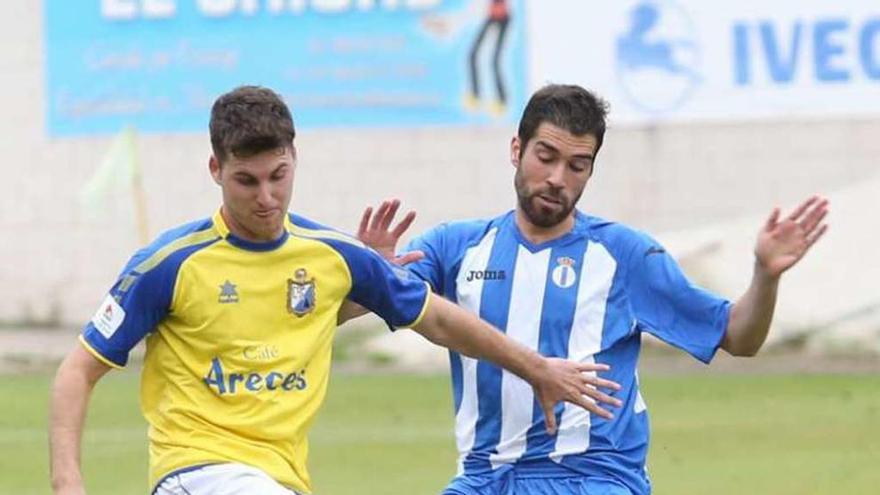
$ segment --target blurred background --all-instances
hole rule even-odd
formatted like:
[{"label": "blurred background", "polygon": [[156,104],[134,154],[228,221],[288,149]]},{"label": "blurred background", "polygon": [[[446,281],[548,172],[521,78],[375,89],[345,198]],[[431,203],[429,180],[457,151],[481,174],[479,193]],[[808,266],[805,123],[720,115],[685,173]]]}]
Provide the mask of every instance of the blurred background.
[{"label": "blurred background", "polygon": [[[673,444],[688,435],[663,421],[681,415],[655,409],[655,449],[651,452],[658,493],[693,493],[727,473],[721,493],[830,493],[831,488],[866,494],[880,479],[864,471],[880,458],[880,363],[880,220],[880,8],[870,0],[711,0],[505,0],[8,0],[0,6],[0,96],[6,117],[0,120],[3,179],[0,183],[0,370],[12,377],[1,397],[29,397],[0,420],[1,445],[31,449],[33,456],[0,460],[0,493],[46,493],[43,421],[49,374],[102,299],[130,254],[162,231],[213,213],[221,200],[206,170],[211,148],[206,127],[212,99],[240,84],[265,84],[283,95],[294,111],[299,162],[291,210],[344,231],[355,232],[363,207],[396,197],[419,214],[411,234],[443,221],[496,215],[515,206],[508,146],[528,95],[546,83],[576,83],[610,101],[610,127],[580,209],[646,230],[663,242],[696,282],[733,299],[750,281],[753,237],[773,206],[790,208],[815,192],[831,199],[830,231],[803,262],[785,277],[769,345],[762,358],[746,361],[721,358],[706,385],[706,408],[688,424],[720,435],[717,446],[744,439],[742,434],[706,423],[727,399],[741,405],[776,395],[799,412],[806,407],[819,416],[773,426],[774,405],[731,414],[730,420],[759,417],[765,446],[803,454],[792,461],[822,464],[803,485],[787,476],[740,491],[745,473],[764,471],[768,462],[744,453],[740,460],[753,464],[709,467],[691,463],[726,455]],[[337,379],[346,397],[370,397],[411,384],[413,390],[437,392],[415,403],[437,405],[419,417],[401,404],[396,422],[370,436],[362,454],[345,465],[388,472],[402,487],[367,489],[367,493],[435,493],[454,471],[454,457],[445,354],[403,331],[390,335],[367,317],[340,329]],[[136,376],[117,379],[125,417],[105,431],[93,417],[93,444],[85,461],[94,474],[94,493],[142,493],[146,489],[143,424],[136,414]],[[676,407],[697,396],[708,371],[657,345],[646,350],[647,397]],[[314,440],[317,493],[356,493],[363,481],[344,486],[330,452],[365,439],[340,437],[339,425],[354,420],[341,415],[338,423],[320,423]],[[430,433],[421,468],[405,470],[412,479],[374,458]],[[789,449],[777,435],[787,423],[793,440],[832,422],[853,427]],[[101,461],[125,456],[106,445],[138,449],[129,457],[133,482],[110,478]],[[353,408],[331,389],[328,417]],[[843,395],[836,408],[819,399],[829,388]],[[417,417],[411,436],[387,431]],[[402,443],[374,445],[371,439],[402,436]],[[832,374],[811,385],[791,377]],[[747,370],[746,384],[723,381]],[[706,446],[704,432],[691,431],[698,445]],[[730,398],[729,389],[756,395]],[[826,459],[838,447],[841,457]]]}]

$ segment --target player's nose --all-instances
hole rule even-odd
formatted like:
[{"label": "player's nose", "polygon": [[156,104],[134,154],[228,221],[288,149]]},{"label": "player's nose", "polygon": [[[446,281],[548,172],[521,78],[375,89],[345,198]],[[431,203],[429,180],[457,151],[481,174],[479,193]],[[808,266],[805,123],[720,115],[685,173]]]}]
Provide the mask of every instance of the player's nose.
[{"label": "player's nose", "polygon": [[548,185],[555,189],[559,189],[563,187],[564,183],[564,175],[565,169],[564,164],[560,163],[555,163],[550,169],[545,179]]},{"label": "player's nose", "polygon": [[256,200],[259,206],[268,206],[272,204],[273,198],[272,192],[271,188],[269,184],[261,184],[257,190]]}]

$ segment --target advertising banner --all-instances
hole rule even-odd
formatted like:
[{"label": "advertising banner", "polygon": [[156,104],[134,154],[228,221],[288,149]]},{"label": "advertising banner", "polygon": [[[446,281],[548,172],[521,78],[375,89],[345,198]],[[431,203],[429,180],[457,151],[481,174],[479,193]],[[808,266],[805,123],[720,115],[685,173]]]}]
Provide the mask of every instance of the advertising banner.
[{"label": "advertising banner", "polygon": [[149,132],[206,131],[210,105],[217,96],[241,84],[266,85],[282,94],[291,106],[298,126],[396,126],[476,124],[497,121],[512,121],[526,95],[525,24],[523,0],[92,0],[87,1],[45,0],[45,20],[48,134],[57,136],[116,132],[126,126]]},{"label": "advertising banner", "polygon": [[728,1],[683,0],[624,0],[611,2],[600,0],[536,0],[528,3],[530,70],[530,83],[533,88],[548,82],[573,82],[595,90],[611,102],[613,122],[641,124],[660,121],[729,120],[771,118],[880,115],[880,3],[866,0],[750,0]]}]

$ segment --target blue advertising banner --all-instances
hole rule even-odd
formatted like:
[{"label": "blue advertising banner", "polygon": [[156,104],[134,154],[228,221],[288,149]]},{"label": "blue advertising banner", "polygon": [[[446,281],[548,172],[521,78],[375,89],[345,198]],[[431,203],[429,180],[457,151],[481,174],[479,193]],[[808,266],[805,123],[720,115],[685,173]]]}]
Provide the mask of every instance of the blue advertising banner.
[{"label": "blue advertising banner", "polygon": [[[597,91],[612,103],[612,123],[641,125],[667,122],[726,121],[749,119],[824,118],[828,116],[862,116],[875,119],[880,113],[880,6],[876,0],[745,0],[722,2],[699,0],[580,0],[540,0],[540,7],[529,10],[530,79],[538,85],[545,80],[573,82]],[[577,64],[571,61],[572,32],[579,33],[578,43],[590,49],[578,52]]]},{"label": "blue advertising banner", "polygon": [[513,120],[526,97],[525,14],[522,0],[91,0],[85,1],[45,0],[46,30],[47,118],[48,134],[58,136],[116,132],[128,124],[147,132],[206,131],[210,105],[217,96],[241,84],[267,85],[284,96],[291,107],[298,127],[451,125]]}]

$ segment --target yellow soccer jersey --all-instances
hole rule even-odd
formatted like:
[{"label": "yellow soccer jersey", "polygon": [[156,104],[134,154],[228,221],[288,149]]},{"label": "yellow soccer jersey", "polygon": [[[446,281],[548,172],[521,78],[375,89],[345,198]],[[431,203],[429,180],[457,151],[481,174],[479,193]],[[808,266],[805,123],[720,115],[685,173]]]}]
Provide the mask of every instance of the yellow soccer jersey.
[{"label": "yellow soccer jersey", "polygon": [[260,468],[281,483],[302,492],[310,492],[310,480],[306,467],[308,444],[306,435],[325,396],[331,360],[331,345],[341,304],[347,297],[381,316],[392,328],[410,326],[418,322],[427,305],[427,286],[350,238],[292,214],[287,219],[285,233],[278,240],[267,243],[248,242],[230,233],[219,212],[210,219],[192,223],[163,234],[149,246],[135,254],[79,339],[100,360],[116,368],[126,365],[129,351],[145,336],[147,347],[141,386],[141,407],[149,425],[150,483],[152,487],[169,474],[194,466],[220,462],[240,462]]}]

